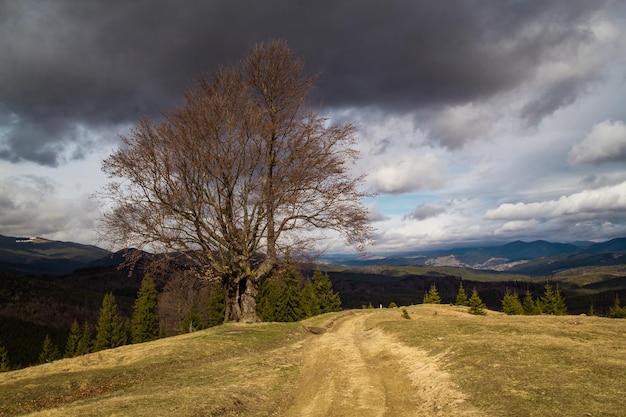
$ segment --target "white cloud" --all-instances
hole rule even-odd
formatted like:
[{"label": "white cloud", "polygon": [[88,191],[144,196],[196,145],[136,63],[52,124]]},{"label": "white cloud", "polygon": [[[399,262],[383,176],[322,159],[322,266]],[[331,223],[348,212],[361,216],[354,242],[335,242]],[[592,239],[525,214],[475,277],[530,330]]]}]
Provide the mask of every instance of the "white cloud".
[{"label": "white cloud", "polygon": [[427,154],[414,157],[410,159],[403,159],[396,162],[389,162],[377,168],[373,168],[372,173],[368,175],[366,181],[376,192],[380,192],[394,194],[399,194],[427,189],[436,189],[440,187],[444,184],[444,178],[440,170],[440,163],[437,157],[432,154]]},{"label": "white cloud", "polygon": [[389,219],[390,218],[386,216],[381,213],[379,209],[379,205],[377,201],[373,201],[368,204],[366,204],[369,214],[369,218],[371,222],[379,222],[384,221]]},{"label": "white cloud", "polygon": [[569,215],[605,215],[609,212],[622,211],[626,210],[626,182],[616,185],[603,187],[592,190],[587,190],[561,197],[557,200],[550,200],[528,203],[523,202],[502,204],[496,209],[488,210],[484,218],[490,220],[528,220],[542,218],[551,218]]},{"label": "white cloud", "polygon": [[532,219],[530,220],[516,220],[507,222],[498,228],[494,231],[494,235],[508,235],[515,234],[521,232],[527,232],[530,230],[536,230],[540,223],[537,219]]},{"label": "white cloud", "polygon": [[39,236],[51,239],[93,244],[96,238],[95,223],[96,219],[99,214],[97,203],[86,194],[70,199],[58,197],[58,185],[48,178],[35,176],[14,176],[0,180],[0,234],[15,236]]},{"label": "white cloud", "polygon": [[571,164],[592,163],[599,163],[609,161],[626,161],[626,125],[620,121],[606,120],[593,126],[591,132],[579,143],[574,146],[569,155]]}]

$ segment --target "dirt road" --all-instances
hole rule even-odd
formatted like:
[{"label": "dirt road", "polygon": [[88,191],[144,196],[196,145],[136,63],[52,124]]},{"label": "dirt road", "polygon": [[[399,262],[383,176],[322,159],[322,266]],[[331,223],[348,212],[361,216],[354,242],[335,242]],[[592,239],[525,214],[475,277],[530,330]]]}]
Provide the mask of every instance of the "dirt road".
[{"label": "dirt road", "polygon": [[325,333],[309,341],[301,378],[296,387],[286,417],[304,417],[331,416],[340,417],[399,416],[442,416],[449,417],[482,415],[467,402],[463,393],[451,382],[447,373],[440,369],[435,361],[420,350],[403,345],[376,328],[368,328],[368,318],[377,313],[357,312],[340,319]]}]

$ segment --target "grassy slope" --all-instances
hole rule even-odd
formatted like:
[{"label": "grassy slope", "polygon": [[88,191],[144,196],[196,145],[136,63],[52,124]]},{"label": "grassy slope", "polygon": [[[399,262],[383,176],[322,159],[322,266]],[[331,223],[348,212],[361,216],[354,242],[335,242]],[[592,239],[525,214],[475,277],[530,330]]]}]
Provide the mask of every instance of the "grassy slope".
[{"label": "grassy slope", "polygon": [[298,374],[300,342],[309,335],[300,324],[225,325],[199,332],[137,345],[131,345],[16,371],[0,374],[0,417],[24,414],[54,416],[102,416],[121,415],[144,416],[166,415],[179,416],[223,416],[234,415],[265,416],[272,410],[280,408],[281,393]]},{"label": "grassy slope", "polygon": [[[0,374],[0,416],[31,412],[35,415],[58,416],[74,415],[97,416],[101,415],[252,416],[269,416],[282,409],[288,400],[291,383],[297,378],[306,340],[313,336],[297,323],[289,324],[227,325],[191,334],[110,350],[8,373]],[[401,319],[401,310],[373,310],[367,326],[379,326],[407,344],[423,349],[445,370],[485,415],[505,417],[564,415],[623,416],[623,399],[626,394],[622,379],[626,372],[626,320],[573,316],[506,316],[492,312],[486,317],[472,316],[457,307],[420,305],[407,308],[412,320]],[[305,326],[321,328],[338,315],[332,314],[308,320]]]},{"label": "grassy slope", "polygon": [[420,305],[408,308],[411,320],[378,321],[374,315],[370,325],[380,326],[406,344],[423,349],[438,360],[440,366],[452,374],[454,381],[470,396],[472,403],[488,415],[504,417],[537,416],[624,416],[623,399],[626,395],[623,379],[626,374],[626,320],[579,316],[506,316],[501,313],[491,312],[486,316],[470,316],[463,307]]}]

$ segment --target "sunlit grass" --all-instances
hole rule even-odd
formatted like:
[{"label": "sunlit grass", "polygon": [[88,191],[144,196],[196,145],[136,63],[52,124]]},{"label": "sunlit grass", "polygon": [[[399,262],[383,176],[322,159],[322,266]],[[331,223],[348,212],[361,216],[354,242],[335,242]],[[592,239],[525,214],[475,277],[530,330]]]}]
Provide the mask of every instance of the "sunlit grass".
[{"label": "sunlit grass", "polygon": [[[308,378],[300,372],[307,340],[329,329],[335,321],[354,314],[368,314],[366,326],[380,328],[403,343],[421,350],[442,370],[447,372],[473,405],[489,416],[507,417],[542,416],[624,416],[626,361],[626,320],[579,316],[510,316],[490,311],[487,316],[472,316],[464,308],[442,305],[420,305],[403,308],[348,311],[323,315],[300,323],[284,324],[226,325],[186,335],[104,351],[40,366],[0,374],[0,416],[28,415],[37,416],[272,416],[281,414],[294,394],[295,380]],[[402,317],[404,308],[410,316],[409,320]]]},{"label": "sunlit grass", "polygon": [[8,373],[0,374],[1,416],[10,416],[24,414],[54,416],[80,415],[91,416],[129,415],[138,416],[173,415],[181,416],[204,415],[238,415],[265,416],[272,410],[279,408],[286,385],[298,376],[299,352],[302,340],[309,335],[300,324],[288,324],[228,325],[186,335],[138,345],[132,345]]},{"label": "sunlit grass", "polygon": [[490,415],[503,417],[538,416],[624,416],[626,412],[623,401],[626,396],[626,387],[623,382],[626,371],[626,320],[578,316],[508,316],[493,311],[484,317],[470,316],[463,307],[421,305],[407,308],[412,320],[405,320],[377,315],[371,316],[370,325],[380,326],[386,331],[393,334],[406,344],[423,349],[453,376],[454,381],[470,396],[472,403]]}]

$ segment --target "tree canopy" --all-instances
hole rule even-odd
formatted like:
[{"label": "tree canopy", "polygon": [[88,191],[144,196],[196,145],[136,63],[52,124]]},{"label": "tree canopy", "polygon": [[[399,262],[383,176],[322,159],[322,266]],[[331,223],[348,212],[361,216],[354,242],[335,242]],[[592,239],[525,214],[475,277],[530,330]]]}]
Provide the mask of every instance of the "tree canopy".
[{"label": "tree canopy", "polygon": [[199,75],[184,94],[184,103],[157,121],[144,117],[123,140],[124,146],[109,156],[103,163],[103,169],[114,181],[102,192],[111,209],[103,215],[101,236],[116,246],[142,248],[187,257],[185,265],[199,277],[220,281],[225,291],[225,321],[257,321],[255,299],[259,286],[277,265],[282,253],[299,251],[315,241],[316,232],[330,229],[340,233],[354,247],[361,250],[371,235],[367,210],[360,201],[368,194],[361,190],[362,178],[351,176],[349,165],[356,159],[354,126],[350,124],[333,124],[311,109],[307,99],[315,78],[303,76],[303,62],[295,57],[285,42],[279,40],[253,46],[241,61],[213,73]]}]

